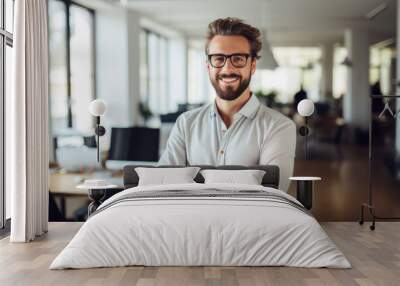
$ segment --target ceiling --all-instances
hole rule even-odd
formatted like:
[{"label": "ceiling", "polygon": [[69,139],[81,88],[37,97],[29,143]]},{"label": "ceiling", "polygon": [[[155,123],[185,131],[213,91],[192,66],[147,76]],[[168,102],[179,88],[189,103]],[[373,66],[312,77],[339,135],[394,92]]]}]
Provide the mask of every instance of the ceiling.
[{"label": "ceiling", "polygon": [[[284,45],[314,45],[326,42],[335,43],[343,41],[343,32],[348,28],[369,30],[371,42],[374,43],[389,38],[394,38],[396,29],[396,0],[241,0],[121,0],[123,6],[135,10],[153,20],[180,31],[190,38],[200,38],[204,37],[208,23],[215,19],[228,16],[240,18],[257,27],[267,29],[270,41],[273,46]],[[387,4],[387,8],[370,21],[364,16],[383,2]]]}]

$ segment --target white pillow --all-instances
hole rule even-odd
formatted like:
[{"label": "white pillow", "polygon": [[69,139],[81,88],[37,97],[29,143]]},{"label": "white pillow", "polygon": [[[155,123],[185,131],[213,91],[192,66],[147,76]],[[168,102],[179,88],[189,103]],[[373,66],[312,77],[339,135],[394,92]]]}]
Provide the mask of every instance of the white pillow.
[{"label": "white pillow", "polygon": [[204,178],[206,183],[231,183],[242,184],[257,185],[261,185],[264,176],[266,172],[261,170],[219,170],[209,169],[207,170],[203,170],[200,172]]},{"label": "white pillow", "polygon": [[197,167],[193,167],[173,168],[152,168],[138,167],[134,169],[138,173],[139,179],[138,186],[155,185],[176,184],[191,183],[195,183],[194,179],[201,168]]}]

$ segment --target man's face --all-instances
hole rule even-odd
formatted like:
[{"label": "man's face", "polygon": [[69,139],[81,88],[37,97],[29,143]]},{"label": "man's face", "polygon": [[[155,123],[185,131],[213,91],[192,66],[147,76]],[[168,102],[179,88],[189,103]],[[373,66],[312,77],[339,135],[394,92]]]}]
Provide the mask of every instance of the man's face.
[{"label": "man's face", "polygon": [[[231,101],[237,98],[248,88],[252,74],[254,74],[256,67],[256,60],[250,57],[248,57],[246,64],[242,67],[236,67],[232,64],[233,58],[227,59],[223,67],[213,67],[208,60],[207,63],[207,67],[211,82],[215,89],[218,96],[222,99]],[[250,55],[250,44],[246,38],[242,36],[224,36],[216,35],[210,42],[208,48],[208,55],[219,54],[223,55],[242,54],[246,54]]]}]

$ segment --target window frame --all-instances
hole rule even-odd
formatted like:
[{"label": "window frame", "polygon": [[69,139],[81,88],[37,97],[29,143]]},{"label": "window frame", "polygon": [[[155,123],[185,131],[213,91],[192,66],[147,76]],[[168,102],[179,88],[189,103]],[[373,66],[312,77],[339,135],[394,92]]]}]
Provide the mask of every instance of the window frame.
[{"label": "window frame", "polygon": [[[0,129],[0,236],[8,234],[10,229],[10,219],[6,219],[6,199],[5,176],[5,134],[6,128],[5,107],[6,79],[5,81],[6,73],[6,58],[7,60],[6,47],[8,46],[13,48],[13,33],[6,30],[6,11],[5,0],[0,0],[1,10],[0,33],[0,57],[2,65],[0,68],[0,116],[1,120]],[[12,10],[14,15],[15,0],[12,0],[13,9]]]},{"label": "window frame", "polygon": [[[144,61],[146,68],[146,77],[144,81],[141,80],[141,82],[145,82],[145,86],[141,92],[141,103],[148,105],[148,106],[154,114],[162,114],[166,112],[160,112],[160,105],[162,105],[164,101],[168,101],[171,97],[169,86],[170,84],[171,76],[169,72],[169,68],[171,64],[169,55],[170,47],[170,39],[166,36],[161,34],[156,31],[151,30],[145,27],[141,27],[141,33],[144,33],[145,46],[146,52],[146,57]],[[163,68],[160,68],[161,64],[160,64],[155,72],[158,76],[166,76],[163,83],[160,78],[158,84],[164,84],[163,88],[159,87],[155,89],[164,90],[160,93],[158,93],[160,97],[156,100],[160,103],[154,110],[152,103],[154,94],[152,92],[154,88],[152,85],[152,76],[154,71],[151,65],[151,57],[155,55],[150,53],[150,37],[154,37],[157,41],[157,48],[156,55],[158,58],[158,60],[164,58],[165,60]],[[160,49],[161,41],[164,41],[164,49]],[[172,112],[168,106],[168,112]]]}]

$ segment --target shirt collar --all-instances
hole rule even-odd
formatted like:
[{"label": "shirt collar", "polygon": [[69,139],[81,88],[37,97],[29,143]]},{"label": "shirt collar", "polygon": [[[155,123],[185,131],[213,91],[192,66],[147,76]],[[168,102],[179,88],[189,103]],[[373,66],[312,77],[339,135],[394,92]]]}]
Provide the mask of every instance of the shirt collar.
[{"label": "shirt collar", "polygon": [[[259,108],[260,104],[260,103],[256,96],[252,93],[249,100],[245,103],[245,104],[237,113],[249,118],[254,118]],[[215,99],[212,104],[210,112],[210,116],[214,116],[218,113],[216,104]]]}]

